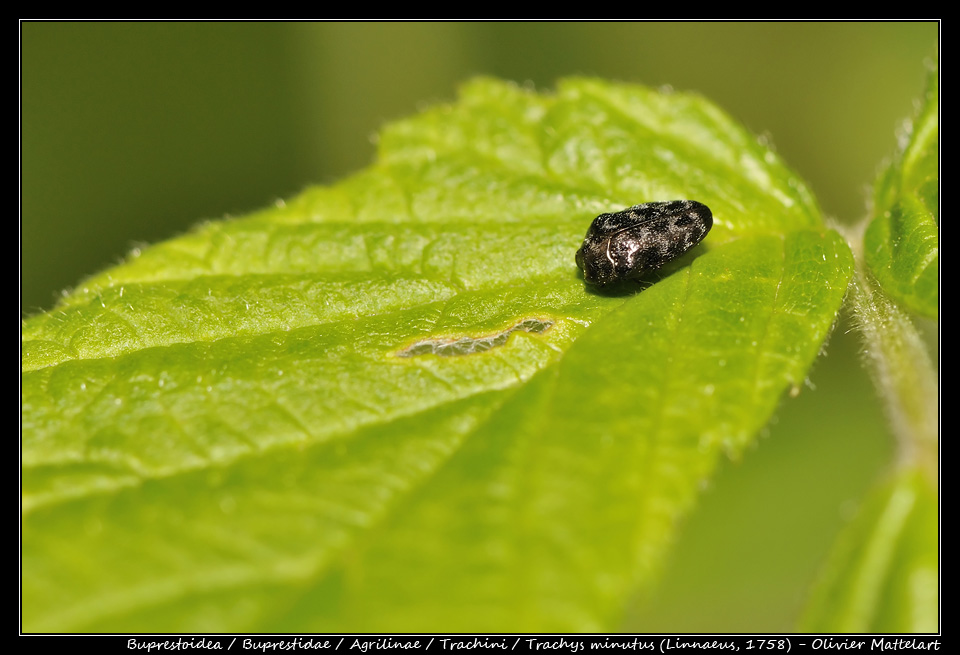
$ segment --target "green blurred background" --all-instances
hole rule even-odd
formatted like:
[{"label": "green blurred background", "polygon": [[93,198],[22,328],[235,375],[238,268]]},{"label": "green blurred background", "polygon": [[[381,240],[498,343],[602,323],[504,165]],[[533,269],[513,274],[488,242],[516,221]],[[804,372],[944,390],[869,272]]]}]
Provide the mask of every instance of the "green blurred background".
[{"label": "green blurred background", "polygon": [[[165,239],[204,219],[241,215],[313,184],[333,182],[370,163],[376,150],[372,136],[384,122],[413,113],[426,104],[453,100],[459,82],[475,75],[491,75],[549,89],[562,76],[585,75],[700,92],[770,141],[811,186],[826,214],[848,223],[860,218],[879,163],[895,149],[897,130],[923,90],[926,60],[937,55],[937,23],[326,23],[21,23],[21,311],[24,316],[51,307],[60,291],[118,260],[134,245]],[[791,629],[809,584],[843,521],[892,459],[893,445],[870,385],[857,360],[857,342],[842,323],[800,397],[785,403],[769,433],[742,462],[726,464],[685,527],[658,592],[638,600],[627,620],[627,629],[683,631],[774,631]]]}]

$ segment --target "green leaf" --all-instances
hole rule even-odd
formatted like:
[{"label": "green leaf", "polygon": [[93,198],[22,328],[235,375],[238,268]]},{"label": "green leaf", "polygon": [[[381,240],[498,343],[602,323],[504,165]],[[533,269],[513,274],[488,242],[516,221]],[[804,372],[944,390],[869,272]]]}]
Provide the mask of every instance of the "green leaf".
[{"label": "green leaf", "polygon": [[887,293],[910,310],[929,317],[938,316],[938,286],[939,264],[938,239],[939,213],[939,187],[938,72],[935,68],[931,73],[923,105],[910,130],[907,141],[898,156],[882,175],[875,188],[874,217],[867,229],[864,240],[864,256],[874,275]]},{"label": "green leaf", "polygon": [[876,490],[853,522],[847,527],[836,545],[819,584],[815,590],[801,629],[812,632],[905,633],[938,632],[938,499],[936,487],[920,470],[905,470]]},{"label": "green leaf", "polygon": [[863,261],[858,258],[849,304],[864,341],[864,363],[871,374],[898,443],[897,476],[876,491],[858,518],[840,536],[822,580],[816,586],[802,621],[802,629],[817,632],[934,632],[938,630],[938,492],[936,482],[939,458],[939,393],[936,360],[908,311],[936,317],[938,309],[938,79],[936,69],[931,74],[925,103],[900,154],[882,175],[875,189],[874,216],[865,233]]},{"label": "green leaf", "polygon": [[[378,162],[355,177],[243,219],[210,224],[141,253],[82,284],[55,309],[23,324],[23,627],[28,631],[607,630],[615,627],[631,593],[652,581],[678,524],[724,453],[739,454],[769,419],[785,389],[800,385],[832,325],[852,270],[852,256],[840,236],[826,228],[808,191],[774,154],[703,98],[583,79],[564,81],[553,96],[486,79],[465,86],[459,101],[385,128]],[[712,207],[716,224],[703,244],[642,285],[602,295],[584,285],[573,256],[595,214],[645,201],[694,198]]]}]

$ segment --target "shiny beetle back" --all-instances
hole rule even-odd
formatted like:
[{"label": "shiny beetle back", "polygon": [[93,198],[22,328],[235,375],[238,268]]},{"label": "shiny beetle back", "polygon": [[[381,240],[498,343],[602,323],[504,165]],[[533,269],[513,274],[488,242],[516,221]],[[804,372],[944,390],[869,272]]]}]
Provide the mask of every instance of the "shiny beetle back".
[{"label": "shiny beetle back", "polygon": [[576,256],[576,262],[583,272],[585,281],[598,287],[626,280],[639,278],[680,256],[700,243],[712,227],[713,219],[710,209],[704,204],[689,199],[640,204],[617,212],[601,214],[594,219]]}]

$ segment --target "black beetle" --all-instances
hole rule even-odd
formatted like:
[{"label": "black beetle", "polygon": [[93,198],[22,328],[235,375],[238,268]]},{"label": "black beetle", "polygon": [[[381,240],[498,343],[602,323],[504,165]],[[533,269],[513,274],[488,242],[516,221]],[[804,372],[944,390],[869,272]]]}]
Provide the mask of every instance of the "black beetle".
[{"label": "black beetle", "polygon": [[640,204],[617,212],[601,214],[594,219],[576,256],[576,263],[583,272],[586,282],[600,287],[630,279],[639,278],[680,256],[701,242],[712,227],[713,219],[710,209],[704,204],[690,200],[676,200]]}]

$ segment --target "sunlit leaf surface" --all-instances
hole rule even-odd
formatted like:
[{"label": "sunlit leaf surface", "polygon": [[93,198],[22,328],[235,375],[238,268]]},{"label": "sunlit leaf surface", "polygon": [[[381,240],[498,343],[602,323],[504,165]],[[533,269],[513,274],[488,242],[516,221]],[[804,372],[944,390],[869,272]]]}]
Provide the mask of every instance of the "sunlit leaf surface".
[{"label": "sunlit leaf surface", "polygon": [[[786,389],[801,385],[833,322],[851,272],[851,254],[840,236],[826,229],[808,191],[773,153],[703,98],[590,80],[565,80],[555,94],[539,94],[496,81],[479,80],[465,86],[456,105],[437,107],[384,130],[377,164],[334,187],[312,189],[287,203],[239,220],[202,225],[191,233],[155,246],[80,284],[57,308],[23,323],[23,627],[29,631],[364,631],[605,630],[615,628],[630,594],[653,579],[671,535],[723,454],[738,454],[764,426]],[[714,226],[704,243],[646,281],[599,293],[584,284],[573,258],[594,215],[639,203],[680,198],[696,199],[713,209]]]}]

